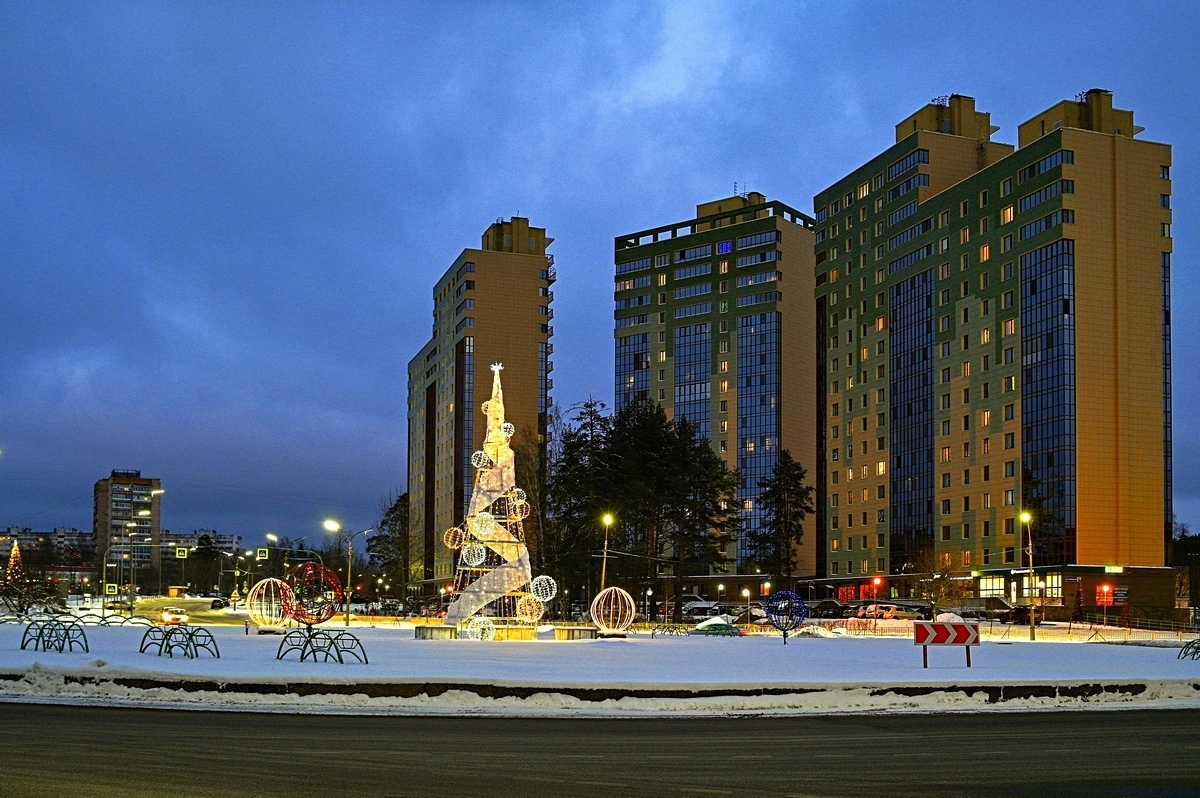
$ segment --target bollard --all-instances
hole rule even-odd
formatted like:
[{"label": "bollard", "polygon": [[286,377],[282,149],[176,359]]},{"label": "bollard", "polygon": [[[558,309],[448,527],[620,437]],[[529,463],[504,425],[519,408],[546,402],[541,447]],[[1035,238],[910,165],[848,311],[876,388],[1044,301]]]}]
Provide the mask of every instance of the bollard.
[{"label": "bollard", "polygon": [[250,625],[249,620],[245,620],[245,635],[248,636],[249,634],[250,629]]}]

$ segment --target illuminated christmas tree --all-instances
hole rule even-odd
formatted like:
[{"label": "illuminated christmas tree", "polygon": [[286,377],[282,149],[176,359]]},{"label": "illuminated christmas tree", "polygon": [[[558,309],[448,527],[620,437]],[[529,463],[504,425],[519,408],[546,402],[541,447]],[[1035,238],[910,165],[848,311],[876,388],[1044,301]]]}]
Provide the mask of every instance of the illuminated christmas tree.
[{"label": "illuminated christmas tree", "polygon": [[7,565],[6,574],[6,580],[9,585],[20,585],[25,581],[21,558],[21,554],[18,543],[14,539]]},{"label": "illuminated christmas tree", "polygon": [[498,363],[491,366],[494,376],[491,398],[481,406],[486,418],[486,431],[483,449],[474,453],[470,461],[476,470],[473,492],[463,525],[446,530],[443,541],[450,549],[458,551],[455,579],[455,599],[447,610],[446,623],[460,627],[460,638],[490,639],[495,633],[495,625],[533,624],[545,613],[545,604],[556,594],[556,585],[550,577],[542,575],[532,580],[528,548],[524,542],[522,521],[530,514],[525,492],[515,486],[515,462],[510,440],[516,430],[505,418],[500,372],[504,366]]}]

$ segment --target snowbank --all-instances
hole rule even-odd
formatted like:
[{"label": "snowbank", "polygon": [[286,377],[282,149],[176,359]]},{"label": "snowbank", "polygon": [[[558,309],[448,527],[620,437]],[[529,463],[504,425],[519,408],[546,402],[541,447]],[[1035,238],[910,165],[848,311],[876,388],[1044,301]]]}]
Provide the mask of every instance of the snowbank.
[{"label": "snowbank", "polygon": [[191,660],[136,653],[144,629],[88,626],[89,653],[50,653],[19,650],[22,626],[0,625],[0,700],[132,703],[177,707],[342,712],[612,715],[742,713],[816,713],[1148,706],[1200,706],[1200,661],[1178,660],[1176,648],[1067,643],[986,643],[974,650],[970,670],[959,647],[930,648],[930,668],[921,668],[921,651],[908,639],[839,636],[830,638],[793,636],[785,647],[779,637],[677,637],[558,642],[544,639],[525,642],[417,641],[409,628],[355,628],[371,661],[342,664],[275,660],[280,637],[245,635],[243,628],[211,628],[223,656]]}]

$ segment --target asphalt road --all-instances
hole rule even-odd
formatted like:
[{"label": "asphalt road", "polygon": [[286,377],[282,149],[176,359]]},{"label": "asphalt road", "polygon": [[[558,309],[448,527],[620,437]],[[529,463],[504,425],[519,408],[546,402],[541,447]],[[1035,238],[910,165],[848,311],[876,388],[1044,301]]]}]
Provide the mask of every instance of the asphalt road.
[{"label": "asphalt road", "polygon": [[0,796],[7,798],[239,798],[251,797],[462,798],[569,796],[887,796],[1200,796],[1200,710],[1015,714],[610,720],[315,716],[0,704]]}]

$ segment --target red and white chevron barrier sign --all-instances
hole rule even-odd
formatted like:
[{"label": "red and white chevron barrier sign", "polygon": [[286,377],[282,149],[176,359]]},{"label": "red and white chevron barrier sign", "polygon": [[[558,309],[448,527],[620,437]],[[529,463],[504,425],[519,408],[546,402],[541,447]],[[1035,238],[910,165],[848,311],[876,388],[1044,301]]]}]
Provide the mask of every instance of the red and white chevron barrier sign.
[{"label": "red and white chevron barrier sign", "polygon": [[914,644],[923,646],[936,645],[960,645],[975,646],[979,645],[979,625],[972,623],[914,621]]},{"label": "red and white chevron barrier sign", "polygon": [[969,646],[979,646],[979,625],[975,623],[913,621],[914,643],[922,647],[923,655],[923,667],[928,668],[928,646],[964,645],[967,667],[971,667],[971,655]]}]

